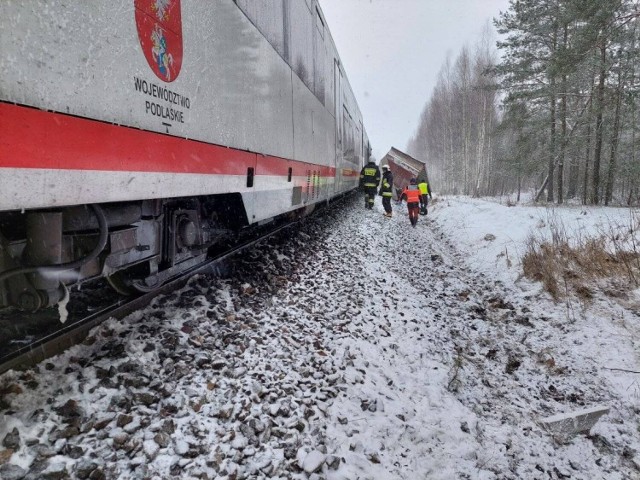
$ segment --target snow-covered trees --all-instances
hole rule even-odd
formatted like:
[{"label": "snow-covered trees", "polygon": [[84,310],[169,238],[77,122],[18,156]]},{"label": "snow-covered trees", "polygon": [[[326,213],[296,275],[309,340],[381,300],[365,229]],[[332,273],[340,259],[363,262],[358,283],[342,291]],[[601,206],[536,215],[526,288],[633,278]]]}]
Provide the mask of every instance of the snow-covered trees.
[{"label": "snow-covered trees", "polygon": [[638,47],[639,0],[511,0],[509,8],[494,21],[499,35],[499,62],[485,37],[481,40],[473,53],[467,48],[442,68],[439,81],[423,112],[420,126],[408,148],[412,155],[425,159],[439,175],[437,186],[443,191],[482,195],[519,190],[523,186],[536,187],[539,198],[560,203],[571,197],[592,204],[616,202],[632,205],[640,204],[640,167],[637,156],[638,110],[637,102],[640,62]]},{"label": "snow-covered trees", "polygon": [[496,123],[496,92],[489,70],[496,62],[490,31],[488,27],[475,49],[464,48],[453,62],[449,57],[441,69],[436,86],[422,113],[418,130],[409,143],[407,150],[412,156],[427,161],[433,187],[437,191],[480,195],[496,189],[496,177],[491,173],[494,168],[493,142],[492,133]]}]

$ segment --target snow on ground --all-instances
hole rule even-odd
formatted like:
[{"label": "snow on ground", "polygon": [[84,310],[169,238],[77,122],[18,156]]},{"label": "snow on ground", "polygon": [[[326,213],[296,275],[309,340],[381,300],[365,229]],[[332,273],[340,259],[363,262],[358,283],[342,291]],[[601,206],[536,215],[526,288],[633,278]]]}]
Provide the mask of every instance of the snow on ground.
[{"label": "snow on ground", "polygon": [[[9,372],[0,378],[0,478],[56,478],[383,479],[627,479],[640,478],[639,387],[637,375],[623,370],[639,371],[637,292],[631,292],[625,301],[598,294],[588,306],[571,300],[554,303],[539,285],[521,278],[520,258],[529,234],[548,235],[561,223],[566,232],[588,232],[628,222],[629,210],[617,209],[511,207],[492,201],[455,197],[439,199],[413,229],[403,207],[396,206],[393,218],[383,218],[380,205],[367,212],[360,197],[307,222],[302,230],[260,247],[243,259],[231,279],[195,278],[181,292],[156,300],[151,306],[121,321],[111,321],[95,329],[86,343],[27,372]],[[541,427],[540,419],[596,406],[610,408],[587,434],[555,438]]]},{"label": "snow on ground", "polygon": [[460,252],[465,252],[468,257],[468,264],[478,271],[489,272],[508,283],[514,283],[522,273],[520,260],[525,251],[527,241],[530,236],[550,241],[554,235],[565,236],[571,241],[583,241],[589,236],[608,235],[612,228],[616,231],[624,231],[633,225],[638,217],[638,210],[624,208],[566,205],[561,207],[530,204],[513,204],[511,199],[474,199],[463,197],[446,197],[440,199],[434,212],[437,224]]}]

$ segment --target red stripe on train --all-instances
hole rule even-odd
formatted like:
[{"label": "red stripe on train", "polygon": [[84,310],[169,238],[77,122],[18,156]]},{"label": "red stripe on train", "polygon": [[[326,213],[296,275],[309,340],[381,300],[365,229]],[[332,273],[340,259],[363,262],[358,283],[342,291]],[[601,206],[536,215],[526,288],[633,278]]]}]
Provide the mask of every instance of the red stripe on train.
[{"label": "red stripe on train", "polygon": [[16,168],[181,173],[239,175],[246,175],[248,167],[256,167],[256,175],[287,175],[290,167],[294,176],[307,175],[309,170],[316,171],[323,177],[336,175],[334,168],[247,152],[239,150],[102,122],[0,102],[0,118],[4,118],[3,127],[0,131],[0,168]]}]

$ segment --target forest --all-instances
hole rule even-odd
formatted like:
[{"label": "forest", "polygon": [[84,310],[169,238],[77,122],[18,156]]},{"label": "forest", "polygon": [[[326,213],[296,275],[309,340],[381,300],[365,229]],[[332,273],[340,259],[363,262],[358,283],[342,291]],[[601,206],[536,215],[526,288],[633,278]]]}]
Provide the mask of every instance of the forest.
[{"label": "forest", "polygon": [[640,3],[636,0],[511,0],[508,9],[494,19],[494,29],[488,24],[475,45],[464,47],[455,57],[451,55],[440,68],[437,85],[424,106],[417,130],[406,146],[408,153],[426,162],[433,191],[448,194],[462,194],[476,196],[516,195],[518,200],[523,192],[531,192],[536,200],[560,204],[567,202],[595,205],[639,206],[640,202],[640,163],[638,159],[638,87],[640,83],[639,31]]}]

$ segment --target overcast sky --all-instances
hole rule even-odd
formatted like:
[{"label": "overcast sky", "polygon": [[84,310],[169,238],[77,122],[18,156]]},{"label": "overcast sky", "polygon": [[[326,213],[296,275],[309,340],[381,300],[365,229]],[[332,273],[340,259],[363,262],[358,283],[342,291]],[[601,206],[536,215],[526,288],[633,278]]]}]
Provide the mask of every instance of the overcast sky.
[{"label": "overcast sky", "polygon": [[420,114],[433,89],[439,71],[449,52],[454,59],[465,44],[472,45],[479,37],[487,22],[508,8],[508,0],[320,0],[320,4],[363,115],[365,127],[368,133],[376,159],[381,159],[392,146],[404,150],[417,127]]}]

